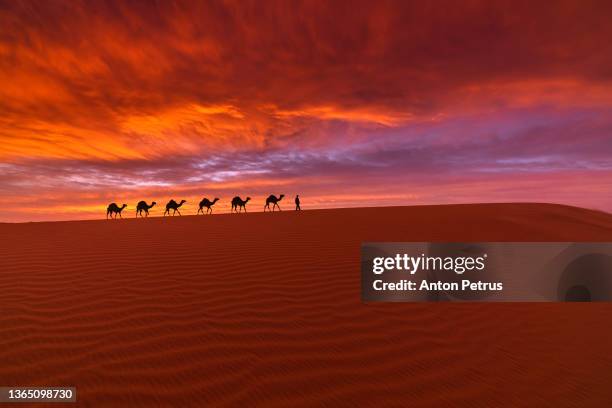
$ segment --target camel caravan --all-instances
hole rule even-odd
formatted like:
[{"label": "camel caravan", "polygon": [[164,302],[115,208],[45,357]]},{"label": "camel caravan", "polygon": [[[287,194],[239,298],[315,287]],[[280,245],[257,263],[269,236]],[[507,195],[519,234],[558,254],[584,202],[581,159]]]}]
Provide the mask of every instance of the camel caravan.
[{"label": "camel caravan", "polygon": [[[274,212],[277,207],[279,212],[281,209],[279,203],[286,195],[282,194],[280,196],[270,195],[266,199],[263,211]],[[199,203],[199,207],[196,214],[212,214],[214,205],[221,199],[215,197],[212,201],[207,198],[203,198]],[[231,200],[231,212],[236,213],[247,212],[246,207],[251,198],[247,196],[244,201],[241,197],[237,196]],[[169,215],[172,209],[172,217],[177,213],[181,217],[180,207],[188,201],[182,199],[179,203],[172,198],[166,205],[163,216]],[[107,208],[107,219],[111,219],[122,218],[122,211],[127,208],[127,204],[123,204],[120,208],[116,203],[110,203]],[[157,204],[154,200],[150,205],[145,201],[139,201],[136,207],[136,218],[140,217],[145,218],[149,216],[149,210]],[[295,197],[296,210],[301,210],[299,196]]]}]

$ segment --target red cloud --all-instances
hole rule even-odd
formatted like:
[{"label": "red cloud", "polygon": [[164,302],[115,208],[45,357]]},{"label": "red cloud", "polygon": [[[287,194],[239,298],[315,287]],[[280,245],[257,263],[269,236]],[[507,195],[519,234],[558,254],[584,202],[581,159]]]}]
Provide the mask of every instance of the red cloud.
[{"label": "red cloud", "polygon": [[[282,185],[289,178],[298,190],[312,184],[340,186],[350,187],[350,177],[358,173],[362,179],[387,167],[387,178],[403,170],[403,162],[384,152],[423,149],[436,165],[423,161],[420,167],[446,178],[445,170],[480,163],[484,169],[507,170],[512,162],[533,163],[535,145],[515,142],[534,138],[578,170],[599,168],[597,151],[606,151],[608,120],[602,118],[612,105],[612,55],[608,46],[612,33],[612,3],[567,1],[554,3],[473,1],[467,2],[317,2],[147,2],[48,2],[6,2],[0,5],[0,158],[0,173],[9,174],[11,165],[30,175],[28,190],[40,195],[51,194],[45,188],[55,170],[41,170],[39,164],[62,168],[77,162],[81,169],[102,164],[115,177],[99,188],[107,189],[123,176],[128,179],[131,163],[138,162],[158,177],[166,158],[190,164],[219,157],[235,157],[234,167],[240,168],[239,154],[248,153],[251,166],[269,169],[265,180]],[[589,154],[579,147],[567,152],[559,146],[576,136],[563,120],[586,114],[598,125],[580,136],[594,147]],[[179,190],[193,188],[177,163],[169,173],[179,175],[160,184]],[[534,116],[546,117],[546,132],[534,127],[510,132],[508,121],[527,122]],[[497,138],[493,159],[480,162],[473,149]],[[0,185],[8,196],[22,194],[27,184],[5,179]],[[231,181],[235,188],[246,185],[252,174],[245,171]],[[276,167],[268,162],[297,156],[295,166]],[[66,187],[75,194],[84,194],[84,179]],[[361,159],[362,168],[346,170],[348,161]],[[229,180],[218,177],[206,181],[219,188]],[[360,203],[359,193],[348,193],[346,203]],[[87,197],[95,205],[102,205],[107,196]],[[390,198],[393,189],[390,184],[382,189]],[[595,198],[584,205],[602,207]],[[142,179],[131,190],[141,193]],[[324,196],[323,186],[311,194]],[[449,126],[465,126],[460,133]],[[215,169],[225,175],[232,169]]]}]

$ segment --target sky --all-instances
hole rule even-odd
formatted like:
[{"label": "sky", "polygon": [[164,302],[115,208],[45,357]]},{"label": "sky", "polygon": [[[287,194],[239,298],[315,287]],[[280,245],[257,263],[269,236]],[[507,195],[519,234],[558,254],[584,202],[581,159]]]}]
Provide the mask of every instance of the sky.
[{"label": "sky", "polygon": [[195,214],[201,197],[221,197],[215,211],[227,213],[232,196],[251,197],[250,211],[261,211],[267,194],[286,195],[280,206],[291,210],[295,194],[300,194],[303,209],[342,207],[492,202],[551,202],[612,211],[612,2],[567,1],[264,1],[129,1],[0,1],[0,206],[0,222],[104,218],[108,203],[128,204],[125,214],[133,217],[138,200],[158,202],[151,214],[160,216],[168,199],[187,200],[183,214]]}]

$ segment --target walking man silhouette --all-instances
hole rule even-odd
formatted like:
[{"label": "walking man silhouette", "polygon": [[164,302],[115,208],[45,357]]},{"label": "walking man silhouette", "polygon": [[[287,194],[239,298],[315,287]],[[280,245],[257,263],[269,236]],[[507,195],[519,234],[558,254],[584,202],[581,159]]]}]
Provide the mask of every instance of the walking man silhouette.
[{"label": "walking man silhouette", "polygon": [[301,210],[300,203],[299,195],[296,195],[295,200],[296,207],[296,211],[297,211]]}]

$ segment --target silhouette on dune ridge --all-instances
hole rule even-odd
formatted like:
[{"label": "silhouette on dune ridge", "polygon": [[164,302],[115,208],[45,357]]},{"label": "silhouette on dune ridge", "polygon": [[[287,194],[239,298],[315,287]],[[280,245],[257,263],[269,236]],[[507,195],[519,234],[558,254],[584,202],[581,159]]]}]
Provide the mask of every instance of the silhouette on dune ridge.
[{"label": "silhouette on dune ridge", "polygon": [[285,194],[282,194],[278,197],[274,196],[276,195],[271,195],[266,199],[266,203],[264,207],[264,211],[265,213],[266,209],[270,210],[270,204],[272,203],[273,205],[271,211],[274,212],[274,208],[278,206],[279,211],[281,211],[280,205],[278,203],[283,199],[284,195]]},{"label": "silhouette on dune ridge", "polygon": [[123,204],[122,207],[117,207],[119,206],[115,203],[111,203],[107,208],[107,219],[110,218],[108,217],[113,218],[113,213],[116,220],[118,214],[120,218],[122,218],[121,213],[127,206],[127,204]]},{"label": "silhouette on dune ridge", "polygon": [[243,208],[245,213],[246,213],[246,205],[251,198],[247,196],[246,200],[242,200],[239,196],[237,196],[232,199],[231,206],[231,211],[236,213],[241,212]]},{"label": "silhouette on dune ridge", "polygon": [[137,203],[136,214],[136,218],[137,218],[139,214],[142,218],[143,217],[142,213],[144,212],[146,216],[147,218],[149,214],[149,209],[150,209],[157,204],[154,200],[151,205],[147,205],[146,201],[141,201]]},{"label": "silhouette on dune ridge", "polygon": [[182,200],[180,201],[182,202],[178,203],[174,200],[172,199],[167,203],[165,213],[164,211],[164,216],[169,215],[170,208],[171,210],[172,208],[173,212],[172,216],[174,216],[177,211],[181,217],[181,214],[179,210],[179,209],[186,201],[187,200]]},{"label": "silhouette on dune ridge", "polygon": [[218,200],[219,202],[219,198],[215,198],[213,199],[215,200],[211,201],[207,198],[203,198],[201,202],[199,204],[199,208],[197,213],[198,215],[201,211],[203,215],[204,213],[203,208],[207,208],[206,213],[211,213],[212,215],[212,207]]}]

